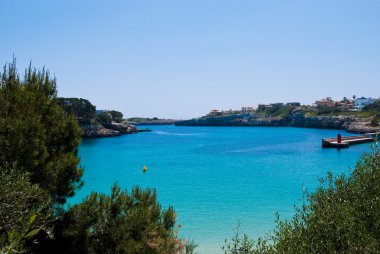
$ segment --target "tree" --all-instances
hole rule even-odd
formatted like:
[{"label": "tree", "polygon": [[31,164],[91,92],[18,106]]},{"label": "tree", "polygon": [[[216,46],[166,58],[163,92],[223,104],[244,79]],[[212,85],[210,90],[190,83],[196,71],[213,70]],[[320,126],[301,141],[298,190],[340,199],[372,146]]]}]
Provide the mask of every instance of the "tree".
[{"label": "tree", "polygon": [[[183,253],[185,246],[185,242],[177,237],[175,226],[176,215],[172,206],[166,210],[162,210],[156,199],[156,192],[149,189],[143,190],[137,187],[133,188],[131,193],[122,190],[116,183],[113,187],[110,195],[93,193],[81,203],[70,208],[68,212],[63,215],[61,223],[61,229],[58,236],[59,240],[50,244],[53,246],[61,245],[55,249],[55,253],[99,253],[140,254],[149,253],[153,254],[157,253]],[[49,251],[41,251],[38,253],[49,253]]]},{"label": "tree", "polygon": [[74,115],[77,120],[78,120],[79,124],[91,124],[91,120],[95,119],[96,113],[96,107],[89,102],[88,100],[80,98],[64,98],[60,97],[62,98],[56,98],[56,100],[61,107],[63,108],[65,113],[69,115]]},{"label": "tree", "polygon": [[29,180],[30,173],[24,171],[20,171],[15,165],[6,165],[0,168],[0,253],[23,253],[28,249],[28,245],[32,245],[35,243],[37,234],[43,233],[48,237],[52,237],[51,224],[51,210],[50,199],[48,193],[42,189],[36,184],[31,184]]},{"label": "tree", "polygon": [[[75,190],[83,184],[81,180],[82,170],[79,166],[78,147],[82,131],[72,113],[78,112],[85,118],[93,115],[95,109],[88,101],[72,99],[67,101],[78,103],[73,107],[65,107],[73,111],[65,113],[59,102],[66,104],[65,100],[61,101],[56,98],[56,79],[50,77],[49,72],[44,69],[39,71],[28,66],[23,79],[18,76],[15,59],[11,64],[6,65],[0,76],[0,253],[146,253],[169,254],[180,253],[184,251],[193,252],[194,246],[185,250],[185,242],[177,236],[177,228],[175,228],[175,213],[173,207],[163,211],[156,199],[156,192],[149,189],[144,191],[135,187],[130,194],[115,185],[110,196],[93,193],[83,202],[66,210],[63,205],[68,197],[74,195]],[[121,113],[116,112],[115,117],[121,117]],[[54,230],[54,239],[50,239]]]},{"label": "tree", "polygon": [[110,124],[112,121],[112,115],[107,111],[103,111],[105,112],[102,112],[97,115],[96,116],[96,121],[101,124]]},{"label": "tree", "polygon": [[122,121],[123,117],[123,114],[121,112],[113,110],[111,110],[110,113],[112,117],[112,120],[118,122]]},{"label": "tree", "polygon": [[29,66],[22,80],[18,75],[15,61],[13,62],[5,66],[0,78],[0,166],[16,163],[20,169],[30,173],[31,182],[37,184],[42,188],[48,191],[54,203],[58,205],[64,203],[67,197],[73,196],[75,190],[81,186],[82,170],[79,166],[78,147],[80,141],[81,131],[75,119],[71,116],[65,116],[63,109],[56,103],[56,79],[50,77],[49,72],[44,69],[39,71]]}]

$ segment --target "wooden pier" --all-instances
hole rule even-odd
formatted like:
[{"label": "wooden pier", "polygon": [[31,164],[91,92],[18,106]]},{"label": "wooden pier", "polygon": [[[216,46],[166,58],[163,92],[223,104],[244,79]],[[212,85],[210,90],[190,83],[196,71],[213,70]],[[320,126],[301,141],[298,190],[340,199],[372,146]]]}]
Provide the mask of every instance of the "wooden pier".
[{"label": "wooden pier", "polygon": [[370,134],[366,134],[357,136],[351,136],[341,137],[341,141],[339,144],[338,139],[339,138],[326,138],[322,139],[322,147],[325,148],[347,148],[351,145],[358,144],[373,142],[378,134],[379,133],[368,133]]}]

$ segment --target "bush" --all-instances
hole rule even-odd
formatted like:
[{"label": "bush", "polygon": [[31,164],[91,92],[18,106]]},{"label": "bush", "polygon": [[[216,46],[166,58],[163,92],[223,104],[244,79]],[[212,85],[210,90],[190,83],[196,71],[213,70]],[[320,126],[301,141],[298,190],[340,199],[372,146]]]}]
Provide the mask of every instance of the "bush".
[{"label": "bush", "polygon": [[17,168],[15,165],[6,165],[0,168],[0,253],[22,253],[28,249],[27,246],[35,243],[37,234],[44,232],[48,237],[52,237],[51,228],[51,214],[50,199],[48,193],[35,184],[30,184],[30,174]]},{"label": "bush", "polygon": [[156,192],[149,189],[143,190],[137,187],[133,188],[132,192],[122,191],[116,183],[113,187],[110,195],[93,193],[81,203],[72,207],[63,215],[61,223],[61,229],[58,237],[60,242],[53,242],[50,244],[54,246],[60,244],[55,253],[132,253],[136,254],[151,253],[182,253],[185,246],[185,242],[177,237],[177,231],[175,227],[176,214],[171,206],[166,210],[162,210],[156,199]]},{"label": "bush", "polygon": [[370,124],[371,126],[375,127],[379,126],[380,120],[380,114],[378,114],[374,116]]}]

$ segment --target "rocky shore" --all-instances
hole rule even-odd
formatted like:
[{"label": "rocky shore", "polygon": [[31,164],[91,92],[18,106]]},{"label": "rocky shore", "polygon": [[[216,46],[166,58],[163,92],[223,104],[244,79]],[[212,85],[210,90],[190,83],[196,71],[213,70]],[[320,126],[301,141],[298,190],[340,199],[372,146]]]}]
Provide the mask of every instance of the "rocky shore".
[{"label": "rocky shore", "polygon": [[131,125],[126,122],[121,123],[113,122],[112,123],[104,124],[94,124],[80,125],[83,131],[82,137],[85,138],[90,138],[109,137],[120,136],[124,134],[131,134],[139,132],[139,130],[133,125]]},{"label": "rocky shore", "polygon": [[197,118],[189,120],[181,121],[174,123],[178,126],[260,126],[275,127],[286,126],[312,128],[333,129],[341,129],[353,133],[366,133],[380,131],[380,127],[374,127],[370,125],[372,117],[367,118],[363,117],[341,115],[333,116],[310,116],[300,113],[295,113],[280,117],[276,117],[256,114],[254,113],[249,113],[247,114],[237,114],[221,116],[214,116]]},{"label": "rocky shore", "polygon": [[[134,126],[125,119],[123,119],[123,113],[113,110],[96,110],[96,108],[91,102],[86,99],[80,98],[57,98],[57,102],[64,110],[65,114],[69,115],[73,115],[76,119],[83,132],[81,137],[86,138],[113,137],[118,136],[125,134],[131,134],[136,133],[141,131]],[[146,131],[148,130],[141,130]]]}]

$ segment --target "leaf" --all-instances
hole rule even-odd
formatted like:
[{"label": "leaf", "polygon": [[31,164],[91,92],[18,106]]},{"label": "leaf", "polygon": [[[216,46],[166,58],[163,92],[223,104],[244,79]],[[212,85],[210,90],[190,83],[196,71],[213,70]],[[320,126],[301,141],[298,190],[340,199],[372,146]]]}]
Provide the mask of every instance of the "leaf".
[{"label": "leaf", "polygon": [[25,236],[25,238],[30,238],[34,236],[39,233],[39,232],[41,229],[42,228],[37,228],[35,229],[34,229],[28,232]]},{"label": "leaf", "polygon": [[29,222],[30,225],[32,225],[36,219],[37,215],[35,214],[31,216]]}]

